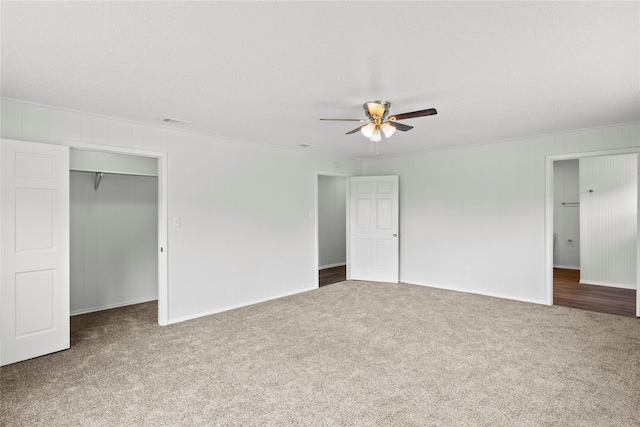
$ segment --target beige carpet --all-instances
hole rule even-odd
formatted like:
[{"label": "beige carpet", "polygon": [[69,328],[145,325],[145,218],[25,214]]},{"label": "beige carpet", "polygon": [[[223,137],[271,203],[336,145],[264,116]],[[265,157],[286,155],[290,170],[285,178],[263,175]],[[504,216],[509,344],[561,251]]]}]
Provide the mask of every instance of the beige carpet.
[{"label": "beige carpet", "polygon": [[2,426],[166,426],[230,425],[501,426],[640,426],[640,320],[559,307],[549,307],[416,286],[358,282],[343,282],[306,293],[165,327],[157,326],[156,304],[148,303],[72,318],[72,348],[63,352],[4,367],[1,371]]}]

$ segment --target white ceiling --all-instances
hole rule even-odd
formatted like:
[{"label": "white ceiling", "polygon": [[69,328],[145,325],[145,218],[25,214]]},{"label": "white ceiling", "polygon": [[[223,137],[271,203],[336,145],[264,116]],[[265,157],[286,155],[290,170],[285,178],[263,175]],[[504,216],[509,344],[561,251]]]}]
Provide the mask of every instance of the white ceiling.
[{"label": "white ceiling", "polygon": [[416,128],[380,142],[380,156],[398,155],[640,120],[640,2],[156,2],[1,2],[1,96],[159,125],[158,118],[168,116],[193,122],[179,127],[215,135],[299,149],[298,144],[311,144],[307,149],[362,159],[376,156],[361,134],[343,135],[359,123],[318,121],[319,118],[364,118],[363,102],[378,99],[390,101],[392,114],[435,107],[439,115],[402,121]]}]

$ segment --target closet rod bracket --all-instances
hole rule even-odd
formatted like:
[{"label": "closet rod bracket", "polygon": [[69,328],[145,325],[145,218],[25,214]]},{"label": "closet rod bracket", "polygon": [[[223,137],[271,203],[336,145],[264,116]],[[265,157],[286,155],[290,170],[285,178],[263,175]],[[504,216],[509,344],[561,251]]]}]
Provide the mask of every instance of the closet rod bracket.
[{"label": "closet rod bracket", "polygon": [[97,191],[99,187],[101,180],[105,173],[97,172],[96,171],[94,181],[94,185],[95,191]]}]

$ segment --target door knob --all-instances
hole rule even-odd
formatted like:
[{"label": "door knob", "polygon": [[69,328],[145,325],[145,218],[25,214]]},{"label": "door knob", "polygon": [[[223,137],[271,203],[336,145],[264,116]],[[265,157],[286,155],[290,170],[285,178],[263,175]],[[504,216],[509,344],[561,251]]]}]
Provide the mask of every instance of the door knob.
[{"label": "door knob", "polygon": [[397,234],[393,234],[393,237],[397,237]]}]

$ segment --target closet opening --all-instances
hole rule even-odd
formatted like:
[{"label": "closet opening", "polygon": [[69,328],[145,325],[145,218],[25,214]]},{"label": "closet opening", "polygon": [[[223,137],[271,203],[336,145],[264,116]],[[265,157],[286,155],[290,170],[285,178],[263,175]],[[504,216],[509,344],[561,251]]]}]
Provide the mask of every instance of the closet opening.
[{"label": "closet opening", "polygon": [[[160,325],[168,325],[167,282],[166,211],[166,154],[113,147],[108,147],[79,143],[67,143],[70,147],[70,310],[72,316],[144,303],[147,311],[151,305]],[[157,300],[157,310],[152,302]]]}]

